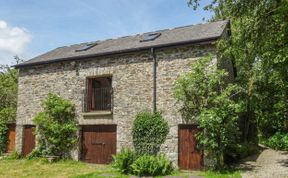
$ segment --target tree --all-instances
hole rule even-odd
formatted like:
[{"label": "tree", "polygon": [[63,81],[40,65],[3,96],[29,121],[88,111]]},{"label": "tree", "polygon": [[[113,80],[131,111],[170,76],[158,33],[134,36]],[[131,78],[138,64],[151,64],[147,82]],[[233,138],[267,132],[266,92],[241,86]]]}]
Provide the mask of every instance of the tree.
[{"label": "tree", "polygon": [[199,133],[197,137],[199,143],[205,147],[205,151],[209,152],[209,157],[214,161],[214,165],[211,165],[216,169],[222,169],[224,166],[224,156],[230,146],[238,143],[239,139],[238,124],[238,114],[241,110],[241,102],[237,102],[235,98],[242,90],[233,84],[226,84],[224,81],[228,74],[225,70],[216,68],[216,65],[211,65],[212,57],[208,55],[208,57],[199,59],[191,65],[191,70],[177,79],[174,90],[174,95],[182,105],[181,111],[187,123],[192,122],[199,124],[199,128],[204,131]]},{"label": "tree", "polygon": [[0,101],[1,99],[0,106],[0,120],[4,122],[11,122],[15,120],[16,116],[17,99],[18,81],[18,71],[7,66],[1,66],[0,77]]},{"label": "tree", "polygon": [[[231,41],[218,50],[234,58],[238,72],[237,81],[238,85],[245,89],[246,96],[242,98],[246,105],[245,123],[247,131],[251,125],[255,123],[263,138],[267,138],[278,131],[284,133],[288,131],[288,59],[288,4],[288,0],[243,0],[239,1],[225,0],[213,0],[204,9],[214,11],[214,17],[210,20],[231,19],[231,28],[232,34]],[[195,8],[198,7],[201,0],[190,0],[189,4]]]},{"label": "tree", "polygon": [[8,129],[7,127],[7,123],[11,122],[15,122],[16,118],[17,97],[18,87],[18,70],[12,68],[6,65],[0,65],[0,118],[0,153],[6,151],[7,143],[7,133]]}]

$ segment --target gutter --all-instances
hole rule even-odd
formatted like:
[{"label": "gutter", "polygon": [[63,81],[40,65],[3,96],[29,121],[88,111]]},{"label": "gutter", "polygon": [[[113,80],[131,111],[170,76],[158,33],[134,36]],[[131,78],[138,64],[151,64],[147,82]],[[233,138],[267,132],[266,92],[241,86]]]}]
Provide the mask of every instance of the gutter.
[{"label": "gutter", "polygon": [[212,37],[203,39],[191,40],[179,42],[170,43],[157,45],[149,46],[145,47],[133,48],[115,51],[107,52],[102,53],[85,55],[69,57],[54,59],[47,61],[43,61],[32,63],[25,63],[14,65],[11,67],[19,68],[24,67],[28,67],[43,64],[57,63],[58,62],[71,61],[85,60],[89,60],[89,58],[100,57],[111,55],[113,55],[134,52],[147,50],[151,50],[153,48],[158,48],[173,47],[177,46],[193,44],[204,43],[210,43],[215,41],[222,37],[221,36],[220,34],[220,36]]}]

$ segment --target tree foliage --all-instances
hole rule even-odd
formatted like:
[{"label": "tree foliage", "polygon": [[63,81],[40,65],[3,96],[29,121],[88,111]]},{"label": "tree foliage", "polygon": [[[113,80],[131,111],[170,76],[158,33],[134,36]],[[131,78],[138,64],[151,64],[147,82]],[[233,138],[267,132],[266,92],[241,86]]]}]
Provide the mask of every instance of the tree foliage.
[{"label": "tree foliage", "polygon": [[187,73],[179,77],[175,85],[174,94],[177,99],[182,105],[181,111],[187,123],[192,122],[199,124],[200,131],[197,137],[199,143],[203,145],[214,163],[212,166],[216,169],[221,169],[224,165],[224,155],[229,147],[239,141],[238,118],[238,114],[241,110],[241,102],[236,102],[236,96],[241,92],[240,88],[233,84],[226,84],[224,79],[229,75],[224,69],[217,69],[215,64],[212,61],[212,56],[207,56],[209,57],[202,58],[191,64],[191,70]]},{"label": "tree foliage", "polygon": [[[214,17],[210,20],[231,19],[231,30],[232,32],[231,41],[221,48],[222,53],[229,54],[235,60],[238,73],[237,80],[238,85],[245,89],[246,96],[242,98],[246,105],[246,127],[255,123],[263,138],[267,138],[277,132],[284,133],[288,131],[288,47],[288,0],[243,0],[239,1],[225,0],[212,0],[204,9],[209,10],[214,11]],[[198,7],[202,0],[190,0],[189,4],[195,8]]]},{"label": "tree foliage", "polygon": [[6,65],[0,65],[0,154],[6,151],[7,147],[7,140],[8,142],[7,134],[8,130],[7,123],[15,122],[16,116],[17,99],[18,85],[18,70],[12,68]]},{"label": "tree foliage", "polygon": [[0,155],[2,155],[2,153],[6,152],[7,148],[7,140],[8,142],[7,134],[8,128],[6,124],[7,123],[0,122]]},{"label": "tree foliage", "polygon": [[64,99],[59,96],[55,94],[49,93],[47,98],[43,101],[42,105],[44,110],[43,112],[39,112],[33,120],[36,125],[36,132],[39,143],[40,144],[39,149],[44,149],[43,152],[53,156],[58,156],[61,158],[66,158],[70,156],[70,152],[74,147],[77,142],[77,129],[78,131],[77,124],[75,114],[74,105],[68,100]]},{"label": "tree foliage", "polygon": [[16,117],[17,98],[18,86],[18,70],[10,68],[10,67],[1,65],[0,70],[0,117],[0,121],[5,122],[11,122],[15,121]]}]

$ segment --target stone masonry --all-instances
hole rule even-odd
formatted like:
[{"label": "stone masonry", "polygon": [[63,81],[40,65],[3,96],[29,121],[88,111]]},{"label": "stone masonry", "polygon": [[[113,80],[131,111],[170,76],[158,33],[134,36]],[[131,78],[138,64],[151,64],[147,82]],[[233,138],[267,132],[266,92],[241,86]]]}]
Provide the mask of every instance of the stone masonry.
[{"label": "stone masonry", "polygon": [[[126,54],[103,57],[98,57],[91,60],[72,61],[44,64],[27,68],[20,68],[17,120],[17,128],[16,149],[21,153],[22,141],[22,135],[23,125],[29,125],[33,124],[32,120],[37,112],[41,111],[41,101],[46,97],[49,92],[57,93],[63,97],[69,99],[75,104],[77,117],[80,125],[113,124],[117,124],[117,151],[124,147],[133,147],[132,141],[131,130],[133,120],[138,112],[146,110],[152,111],[153,83],[153,61],[149,51],[143,51]],[[165,153],[173,162],[177,164],[178,158],[178,125],[184,122],[178,111],[176,101],[173,96],[173,85],[178,76],[184,73],[190,69],[190,63],[210,53],[216,58],[215,45],[211,44],[201,45],[193,45],[174,48],[158,49],[155,52],[158,63],[157,68],[157,110],[162,112],[163,116],[168,122],[170,127],[170,131],[166,141],[161,147],[161,151]],[[105,76],[112,75],[113,99],[113,111],[111,114],[86,116],[83,112],[83,103],[84,93],[86,86],[86,78],[93,76]],[[75,159],[79,159],[79,149],[75,149],[73,156]]]}]

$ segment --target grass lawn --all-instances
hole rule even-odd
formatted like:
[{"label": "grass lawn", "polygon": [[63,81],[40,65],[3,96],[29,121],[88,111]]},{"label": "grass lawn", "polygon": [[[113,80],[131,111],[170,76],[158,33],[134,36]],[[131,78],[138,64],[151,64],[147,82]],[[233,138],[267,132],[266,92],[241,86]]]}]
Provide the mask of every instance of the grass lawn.
[{"label": "grass lawn", "polygon": [[[64,178],[68,177],[75,178],[97,178],[114,177],[125,178],[131,176],[122,175],[118,173],[109,166],[100,165],[86,164],[81,162],[71,161],[62,161],[55,163],[47,163],[40,160],[30,160],[23,159],[19,160],[0,160],[0,178],[15,178],[22,177],[41,178],[47,177]],[[217,173],[209,171],[207,172],[175,172],[174,176],[180,176],[187,177],[190,175],[197,175],[202,176],[206,178],[241,178],[240,173],[237,171],[228,172],[224,173]]]},{"label": "grass lawn", "polygon": [[200,174],[197,175],[205,177],[206,178],[241,178],[240,171],[232,171],[218,172],[209,171],[205,172],[201,172]]},{"label": "grass lawn", "polygon": [[84,174],[105,171],[107,169],[106,166],[96,165],[89,165],[81,162],[71,161],[62,161],[55,163],[52,164],[44,162],[40,160],[30,160],[23,159],[19,160],[0,160],[0,177],[10,178],[25,177],[33,178],[52,177],[58,178],[67,177],[71,177]]}]

